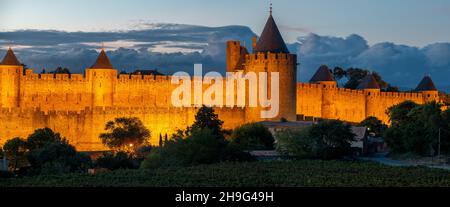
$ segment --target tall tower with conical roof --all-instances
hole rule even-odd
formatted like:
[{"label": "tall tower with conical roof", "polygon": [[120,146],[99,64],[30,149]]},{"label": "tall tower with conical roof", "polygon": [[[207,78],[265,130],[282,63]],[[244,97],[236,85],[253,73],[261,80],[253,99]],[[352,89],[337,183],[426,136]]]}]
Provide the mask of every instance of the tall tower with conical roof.
[{"label": "tall tower with conical roof", "polygon": [[[240,45],[235,41],[228,43],[227,54],[227,60],[232,60],[227,71],[243,71],[244,73],[255,72],[257,76],[258,84],[257,88],[261,87],[259,80],[260,74],[265,72],[267,75],[267,89],[268,98],[274,100],[278,93],[278,99],[274,102],[278,102],[278,116],[271,118],[262,118],[262,112],[270,110],[273,107],[261,107],[259,98],[258,101],[258,107],[246,107],[245,112],[246,122],[267,120],[274,121],[278,121],[284,119],[291,121],[296,121],[296,94],[297,56],[289,52],[275,21],[272,14],[272,7],[271,7],[268,19],[259,39],[253,37],[253,52],[247,55],[245,50],[243,53]],[[279,77],[279,86],[277,94],[271,94],[272,83],[271,78],[271,73],[277,73]],[[247,97],[249,97],[251,86],[246,86]],[[245,54],[244,59],[241,54]]]},{"label": "tall tower with conical roof", "polygon": [[0,103],[1,107],[8,108],[19,107],[20,100],[19,96],[20,92],[20,78],[23,71],[23,67],[15,55],[12,49],[10,47],[6,53],[0,65],[0,88],[1,98]]},{"label": "tall tower with conical roof", "polygon": [[118,72],[112,65],[103,48],[98,56],[96,61],[90,68],[86,69],[86,77],[90,84],[92,93],[92,101],[93,107],[104,107],[113,106],[114,102],[114,95]]}]

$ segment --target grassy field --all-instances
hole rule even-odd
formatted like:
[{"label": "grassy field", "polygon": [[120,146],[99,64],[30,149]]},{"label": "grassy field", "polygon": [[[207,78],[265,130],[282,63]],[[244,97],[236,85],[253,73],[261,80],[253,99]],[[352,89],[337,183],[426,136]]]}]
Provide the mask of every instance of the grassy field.
[{"label": "grassy field", "polygon": [[302,161],[279,161],[244,163],[226,163],[180,168],[172,168],[152,170],[121,170],[94,175],[84,174],[72,174],[53,176],[45,176],[18,178],[0,179],[0,187],[42,186],[61,187],[112,186],[144,186],[155,187],[164,186],[175,187],[179,186],[188,187],[268,187],[276,186],[285,187],[330,187],[353,186],[369,187],[400,186],[450,186],[450,171],[424,168],[412,168],[391,167],[369,162],[318,161],[314,160],[304,160]]}]

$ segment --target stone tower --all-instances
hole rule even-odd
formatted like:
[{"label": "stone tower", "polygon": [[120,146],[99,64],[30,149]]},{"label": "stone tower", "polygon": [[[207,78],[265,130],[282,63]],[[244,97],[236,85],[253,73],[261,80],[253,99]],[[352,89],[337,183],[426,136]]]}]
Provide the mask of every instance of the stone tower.
[{"label": "stone tower", "polygon": [[310,81],[310,83],[315,83],[323,85],[327,88],[336,88],[337,86],[337,84],[330,70],[327,65],[322,65],[316,72],[313,76]]},{"label": "stone tower", "polygon": [[424,100],[425,103],[434,101],[439,99],[439,93],[434,83],[429,75],[425,76],[416,88],[415,90],[416,92],[420,92],[423,94]]},{"label": "stone tower", "polygon": [[91,86],[92,94],[92,101],[93,107],[106,107],[113,106],[114,102],[114,96],[115,88],[117,81],[117,70],[113,68],[113,67],[108,58],[103,48],[102,49],[96,61],[90,68],[86,69],[86,78]]},{"label": "stone tower", "polygon": [[379,112],[382,110],[379,110],[380,105],[379,98],[381,90],[381,88],[373,75],[374,74],[369,73],[363,78],[361,82],[357,87],[358,90],[363,90],[365,95],[366,100],[365,101],[365,117],[373,116],[377,118],[379,114],[385,112]]},{"label": "stone tower", "polygon": [[243,64],[245,60],[245,56],[249,53],[245,46],[241,46],[240,42],[238,41],[227,41],[227,63],[226,61],[227,67],[227,72],[233,72],[237,70],[242,70]]},{"label": "stone tower", "polygon": [[10,108],[19,107],[20,101],[20,78],[23,71],[23,67],[18,60],[15,55],[12,49],[9,48],[5,56],[0,64],[0,91],[1,95],[0,106],[6,108]]},{"label": "stone tower", "polygon": [[[267,72],[268,76],[268,89],[269,99],[272,95],[270,93],[271,83],[270,78],[271,72],[278,72],[279,76],[279,112],[277,117],[270,119],[272,121],[278,121],[283,118],[292,121],[296,121],[296,88],[297,60],[297,56],[289,52],[272,15],[272,11],[271,11],[262,33],[253,49],[253,53],[245,56],[245,72],[255,72],[259,75],[259,72]],[[246,107],[246,121],[262,121],[261,116],[261,107]]]}]

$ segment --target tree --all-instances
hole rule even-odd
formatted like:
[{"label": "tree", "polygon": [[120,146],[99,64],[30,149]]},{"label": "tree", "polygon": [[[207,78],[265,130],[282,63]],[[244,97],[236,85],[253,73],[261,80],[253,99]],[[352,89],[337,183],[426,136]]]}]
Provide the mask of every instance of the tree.
[{"label": "tree", "polygon": [[338,81],[342,79],[344,76],[345,78],[347,74],[345,70],[339,67],[335,67],[333,70],[333,75],[335,80]]},{"label": "tree", "polygon": [[163,145],[163,141],[161,133],[159,136],[159,146],[162,147]]},{"label": "tree", "polygon": [[216,135],[220,135],[223,137],[222,133],[222,129],[223,121],[221,121],[215,113],[213,108],[209,107],[203,105],[198,111],[196,115],[195,116],[195,121],[191,127],[186,131],[204,129],[206,128],[211,129],[213,134]]},{"label": "tree", "polygon": [[370,116],[358,124],[358,126],[365,127],[366,127],[369,133],[374,133],[376,137],[377,136],[381,136],[384,131],[387,127],[382,121],[375,117],[371,116]]},{"label": "tree", "polygon": [[314,144],[315,150],[318,156],[324,159],[332,159],[339,158],[346,155],[350,155],[351,151],[351,142],[354,141],[355,135],[352,131],[350,125],[341,121],[335,120],[323,120],[317,124],[312,126],[309,132],[309,136],[314,140]]},{"label": "tree", "polygon": [[15,169],[19,167],[19,163],[24,162],[26,159],[25,154],[27,151],[27,141],[21,138],[17,137],[6,141],[3,148],[4,149],[4,153],[9,160],[12,161],[12,168]]},{"label": "tree", "polygon": [[142,121],[135,117],[129,118],[121,117],[123,118],[117,118],[113,121],[108,121],[105,127],[106,133],[102,133],[99,137],[104,145],[114,150],[119,151],[126,151],[130,153],[134,153],[137,148],[142,145],[147,143],[151,136],[151,132],[143,125]]},{"label": "tree", "polygon": [[85,172],[91,165],[91,161],[89,156],[82,153],[77,152],[74,146],[70,145],[66,140],[63,140],[59,142],[48,143],[43,146],[39,148],[34,149],[27,153],[27,158],[31,166],[30,174],[59,174],[77,172]]},{"label": "tree", "polygon": [[391,121],[392,126],[399,126],[410,121],[410,119],[408,115],[410,111],[419,105],[414,102],[410,101],[406,101],[399,104],[392,106],[391,107],[387,109],[387,113],[390,118],[390,123]]},{"label": "tree", "polygon": [[[345,76],[348,80],[343,87],[351,89],[356,89],[363,79],[365,77],[370,73],[370,71],[365,69],[355,68],[349,68],[344,73],[338,70],[334,74],[339,77],[339,75],[345,74]],[[377,82],[382,90],[387,91],[389,88],[389,90],[393,90],[398,89],[385,82],[377,72],[371,72]]]},{"label": "tree", "polygon": [[36,129],[32,134],[28,136],[27,141],[28,149],[31,150],[41,148],[48,144],[53,143],[58,143],[62,141],[63,140],[60,135],[59,133],[55,133],[52,129],[48,128],[44,128],[40,129]]},{"label": "tree", "polygon": [[256,123],[249,123],[251,124],[246,124],[239,127],[234,130],[231,136],[231,143],[238,145],[241,149],[248,150],[270,150],[274,148],[274,139],[272,134],[264,125]]},{"label": "tree", "polygon": [[314,157],[316,153],[314,151],[315,147],[314,145],[315,141],[311,139],[310,134],[310,127],[308,127],[298,130],[288,130],[277,132],[276,137],[277,142],[276,149],[280,154],[288,156],[293,156],[299,158],[310,158]]},{"label": "tree", "polygon": [[441,131],[441,150],[445,153],[448,149],[448,136],[447,132],[448,126],[448,121],[446,121],[446,112],[441,112],[441,105],[435,102],[419,105],[409,101],[405,101],[388,109],[388,113],[391,119],[392,124],[390,128],[386,130],[384,137],[392,152],[397,153],[412,153],[423,156],[437,155],[439,140],[438,141],[439,131]]}]

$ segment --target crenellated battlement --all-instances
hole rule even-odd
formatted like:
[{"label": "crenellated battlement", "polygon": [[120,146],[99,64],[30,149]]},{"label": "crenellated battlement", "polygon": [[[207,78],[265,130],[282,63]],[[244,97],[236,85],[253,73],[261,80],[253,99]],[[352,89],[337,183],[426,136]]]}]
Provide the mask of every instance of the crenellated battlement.
[{"label": "crenellated battlement", "polygon": [[259,52],[261,53],[252,54],[248,54],[245,56],[246,64],[268,63],[277,63],[288,64],[292,64],[296,63],[297,59],[296,55],[292,54],[278,53],[269,53],[271,52],[265,53],[263,53]]}]

